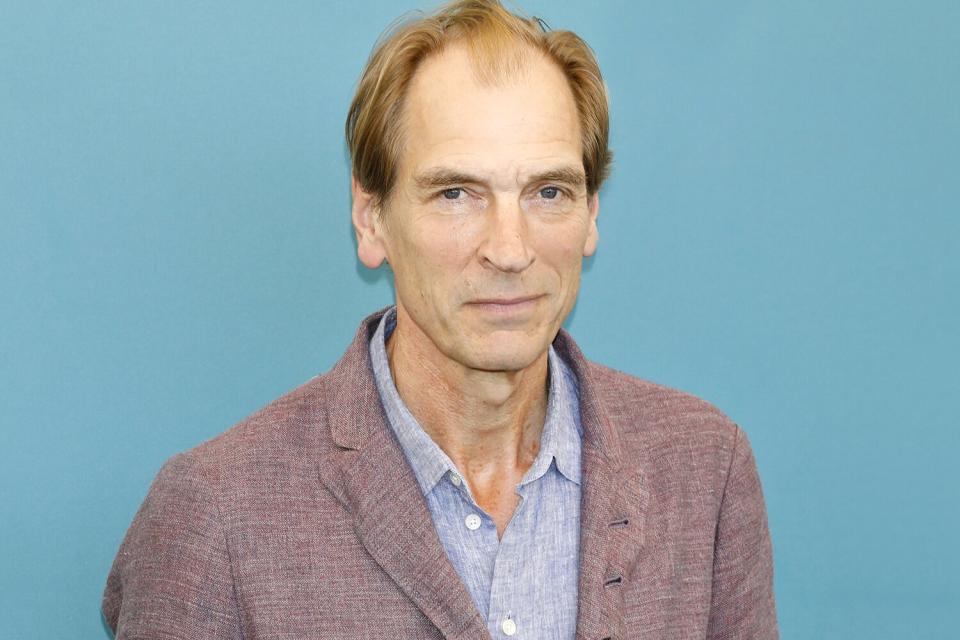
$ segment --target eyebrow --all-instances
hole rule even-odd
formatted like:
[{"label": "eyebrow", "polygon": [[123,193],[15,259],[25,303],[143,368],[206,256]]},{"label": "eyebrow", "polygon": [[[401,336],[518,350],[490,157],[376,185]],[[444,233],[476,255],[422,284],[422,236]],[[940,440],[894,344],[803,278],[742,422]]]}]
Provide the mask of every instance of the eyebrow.
[{"label": "eyebrow", "polygon": [[477,184],[483,181],[477,177],[458,171],[440,168],[428,170],[414,177],[414,182],[419,189],[424,190],[431,190],[461,184]]},{"label": "eyebrow", "polygon": [[565,184],[571,187],[583,187],[586,183],[586,177],[585,173],[582,169],[567,166],[551,169],[541,173],[535,174],[528,180],[532,183],[555,182]]},{"label": "eyebrow", "polygon": [[[428,169],[413,178],[415,186],[424,191],[465,184],[483,184],[484,180],[480,177],[459,171],[444,168]],[[586,185],[586,177],[583,169],[570,166],[561,166],[531,175],[527,181],[531,183],[555,182],[578,188]]]}]

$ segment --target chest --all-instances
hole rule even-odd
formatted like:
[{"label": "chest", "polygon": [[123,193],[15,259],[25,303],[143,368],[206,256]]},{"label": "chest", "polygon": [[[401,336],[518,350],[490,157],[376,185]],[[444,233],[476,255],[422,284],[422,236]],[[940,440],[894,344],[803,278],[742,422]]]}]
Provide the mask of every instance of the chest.
[{"label": "chest", "polygon": [[579,547],[580,487],[552,470],[535,481],[514,489],[515,507],[502,530],[494,517],[461,485],[440,482],[426,497],[431,519],[449,561],[468,590],[475,606],[493,637],[502,637],[508,631],[520,637],[530,637],[531,630],[537,630],[536,637],[570,639],[574,638],[576,625]]}]

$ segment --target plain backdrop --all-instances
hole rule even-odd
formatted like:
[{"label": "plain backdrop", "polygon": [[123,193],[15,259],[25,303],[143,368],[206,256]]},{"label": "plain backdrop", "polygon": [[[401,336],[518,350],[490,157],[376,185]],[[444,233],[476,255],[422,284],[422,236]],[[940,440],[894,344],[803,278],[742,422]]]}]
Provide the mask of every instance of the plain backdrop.
[{"label": "plain backdrop", "polygon": [[[758,459],[774,545],[778,607],[783,638],[945,638],[954,635],[960,603],[958,437],[960,244],[960,2],[873,1],[591,2],[532,0],[522,5],[557,28],[573,28],[593,45],[605,73],[612,104],[613,175],[601,194],[600,251],[586,266],[579,303],[567,325],[591,359],[710,399],[746,430]],[[113,554],[162,461],[224,430],[265,403],[333,365],[364,315],[392,301],[389,274],[365,271],[356,260],[349,220],[349,175],[341,129],[355,81],[380,30],[416,2],[378,1],[54,2],[0,1],[0,638],[105,638],[98,602]]]}]

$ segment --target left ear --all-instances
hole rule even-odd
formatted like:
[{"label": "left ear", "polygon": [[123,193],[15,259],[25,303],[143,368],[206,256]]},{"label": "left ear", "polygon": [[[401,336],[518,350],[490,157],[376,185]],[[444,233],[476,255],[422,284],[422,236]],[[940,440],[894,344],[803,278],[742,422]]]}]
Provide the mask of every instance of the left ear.
[{"label": "left ear", "polygon": [[582,256],[587,257],[593,255],[596,251],[599,235],[597,224],[597,220],[599,212],[599,194],[595,192],[592,196],[588,196],[588,228]]}]

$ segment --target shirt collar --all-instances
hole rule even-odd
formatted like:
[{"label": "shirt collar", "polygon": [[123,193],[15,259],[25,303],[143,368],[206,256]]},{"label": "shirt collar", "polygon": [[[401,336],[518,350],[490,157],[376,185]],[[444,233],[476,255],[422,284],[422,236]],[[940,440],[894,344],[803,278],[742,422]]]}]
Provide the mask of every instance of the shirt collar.
[{"label": "shirt collar", "polygon": [[567,479],[579,485],[581,480],[580,449],[582,434],[579,417],[578,383],[574,374],[551,345],[548,350],[549,386],[547,411],[541,436],[541,445],[537,456],[521,482],[521,486],[533,481],[545,474],[554,460],[557,470]]},{"label": "shirt collar", "polygon": [[[424,494],[429,493],[447,472],[457,470],[452,461],[421,427],[400,397],[393,380],[386,351],[386,340],[396,327],[396,311],[394,306],[386,312],[370,342],[370,354],[376,385],[390,425],[398,440]],[[548,403],[539,453],[521,482],[521,486],[537,480],[547,472],[555,461],[557,470],[569,480],[579,485],[581,481],[580,453],[582,432],[579,416],[578,383],[574,374],[551,345],[548,351],[549,382]]]}]

